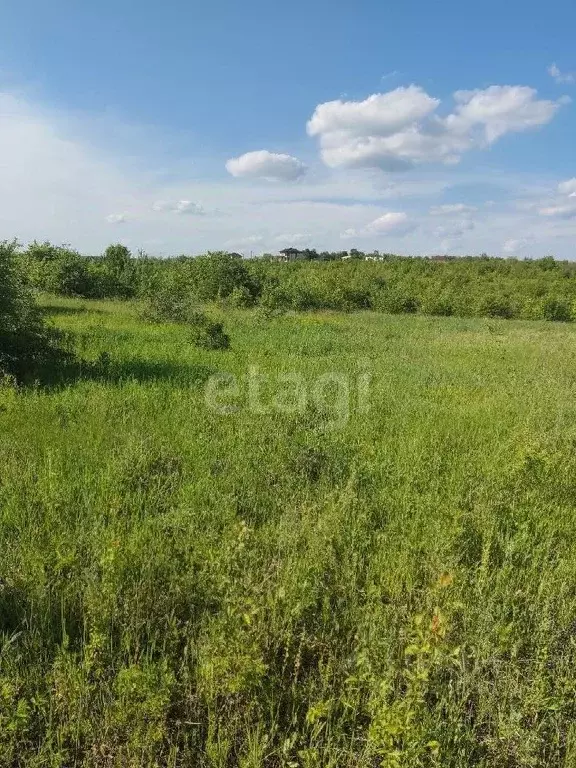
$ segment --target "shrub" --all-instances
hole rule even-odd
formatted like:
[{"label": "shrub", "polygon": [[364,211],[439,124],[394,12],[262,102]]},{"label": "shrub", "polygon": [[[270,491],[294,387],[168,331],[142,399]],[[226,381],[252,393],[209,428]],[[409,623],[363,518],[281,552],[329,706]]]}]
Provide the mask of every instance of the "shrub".
[{"label": "shrub", "polygon": [[230,345],[230,341],[229,336],[225,333],[224,328],[222,323],[211,320],[205,313],[197,311],[190,314],[187,323],[189,324],[191,331],[190,337],[193,344],[199,348],[208,349],[227,349]]},{"label": "shrub", "polygon": [[41,243],[34,242],[27,248],[22,258],[28,282],[36,289],[60,295],[90,298],[102,298],[108,296],[123,295],[114,289],[114,282],[102,261],[96,261],[83,256],[66,246],[55,246],[47,242]]},{"label": "shrub", "polygon": [[292,299],[289,292],[285,288],[272,285],[266,287],[262,294],[260,301],[260,304],[266,312],[272,313],[277,311],[284,312],[292,308]]},{"label": "shrub", "polygon": [[510,319],[516,316],[516,311],[510,300],[504,297],[496,296],[488,296],[490,297],[480,299],[480,302],[478,314],[486,317]]},{"label": "shrub", "polygon": [[19,382],[44,378],[71,360],[71,355],[62,349],[63,335],[46,325],[29,289],[26,287],[23,274],[16,260],[17,243],[1,242],[0,247],[0,375],[14,376]]},{"label": "shrub", "polygon": [[423,313],[425,314],[437,316],[450,316],[454,314],[454,308],[452,300],[445,296],[440,295],[436,296],[429,296],[424,299],[420,308]]},{"label": "shrub", "polygon": [[223,252],[214,252],[189,260],[191,283],[190,288],[200,302],[226,298],[237,288],[242,289],[253,298],[259,293],[259,287],[240,257]]},{"label": "shrub", "polygon": [[237,308],[246,308],[254,305],[254,297],[245,285],[240,286],[236,286],[227,297],[226,302],[229,306]]},{"label": "shrub", "polygon": [[417,312],[419,307],[417,299],[413,296],[398,289],[378,289],[372,296],[372,307],[376,310],[392,314],[413,313]]},{"label": "shrub", "polygon": [[562,300],[550,297],[543,300],[540,307],[540,316],[544,319],[550,321],[556,321],[567,322],[571,320],[571,309],[569,303]]}]

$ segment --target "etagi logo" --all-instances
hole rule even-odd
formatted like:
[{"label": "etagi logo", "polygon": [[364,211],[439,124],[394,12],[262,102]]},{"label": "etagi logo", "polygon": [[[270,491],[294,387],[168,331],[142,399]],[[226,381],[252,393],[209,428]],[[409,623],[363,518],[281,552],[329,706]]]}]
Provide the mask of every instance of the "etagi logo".
[{"label": "etagi logo", "polygon": [[370,408],[371,372],[364,370],[354,375],[344,372],[330,371],[311,377],[296,371],[283,372],[273,375],[263,373],[258,366],[250,366],[245,374],[218,373],[213,375],[207,380],[204,393],[206,407],[217,414],[231,414],[246,410],[251,413],[262,415],[276,412],[286,414],[304,414],[311,406],[327,416],[326,429],[337,429],[345,426],[352,413],[367,414]]}]

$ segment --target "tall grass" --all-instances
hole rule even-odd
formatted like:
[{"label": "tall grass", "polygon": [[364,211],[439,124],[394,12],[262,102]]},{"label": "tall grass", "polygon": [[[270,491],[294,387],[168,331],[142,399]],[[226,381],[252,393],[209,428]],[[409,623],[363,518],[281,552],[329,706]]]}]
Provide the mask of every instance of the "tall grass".
[{"label": "tall grass", "polygon": [[[145,324],[132,304],[58,299],[44,302],[58,326],[73,335],[79,356],[105,364],[106,373],[51,390],[7,385],[0,390],[0,766],[62,767],[315,766],[569,767],[576,763],[576,457],[576,329],[569,324],[358,313],[288,314],[270,319],[258,310],[226,310],[229,350],[204,350],[191,345],[186,326]],[[270,376],[262,401],[271,404],[282,373],[296,372],[308,383],[331,371],[356,381],[361,368],[372,373],[368,412],[350,395],[348,419],[329,430],[328,415],[308,401],[304,412],[249,408],[248,368]],[[236,376],[235,408],[219,413],[205,403],[206,380],[217,372]]]}]

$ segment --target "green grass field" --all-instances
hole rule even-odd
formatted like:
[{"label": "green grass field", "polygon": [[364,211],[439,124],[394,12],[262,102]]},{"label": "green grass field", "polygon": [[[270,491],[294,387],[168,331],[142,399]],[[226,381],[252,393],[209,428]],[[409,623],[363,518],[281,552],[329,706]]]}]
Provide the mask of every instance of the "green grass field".
[{"label": "green grass field", "polygon": [[[228,351],[202,351],[190,344],[186,327],[143,323],[136,304],[43,299],[57,326],[71,332],[80,356],[100,362],[99,371],[54,389],[0,387],[0,767],[116,768],[214,766],[271,767],[495,767],[575,766],[576,757],[576,326],[569,324],[374,314],[289,314],[268,320],[259,310],[220,311],[232,343]],[[226,385],[214,374],[234,375]]]}]

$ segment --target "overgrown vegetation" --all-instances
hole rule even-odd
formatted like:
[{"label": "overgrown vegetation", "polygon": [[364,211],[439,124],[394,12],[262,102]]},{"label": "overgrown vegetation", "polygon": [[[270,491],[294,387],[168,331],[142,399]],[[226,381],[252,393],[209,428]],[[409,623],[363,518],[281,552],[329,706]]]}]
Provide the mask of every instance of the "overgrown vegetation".
[{"label": "overgrown vegetation", "polygon": [[[77,353],[109,372],[57,390],[0,388],[0,767],[117,768],[208,766],[390,768],[483,768],[570,767],[576,762],[576,542],[575,325],[564,323],[508,321],[497,315],[489,319],[322,312],[275,315],[262,323],[260,310],[211,306],[213,320],[224,318],[233,340],[227,353],[191,346],[188,323],[156,324],[141,319],[139,306],[126,302],[43,299],[45,313],[75,339]],[[278,390],[294,372],[312,387],[328,371],[349,383],[346,399],[305,400],[281,409]],[[238,386],[219,390],[220,404],[233,406],[214,410],[205,399],[207,378],[216,373],[234,376]],[[360,407],[358,375],[367,365],[371,373],[370,408]],[[246,376],[249,367],[258,370],[262,400],[255,410]],[[337,430],[328,427],[335,406],[346,410]]]},{"label": "overgrown vegetation", "polygon": [[[457,260],[330,258],[284,264],[272,259],[246,261],[226,252],[169,260],[134,258],[123,245],[110,246],[102,257],[86,258],[67,248],[35,243],[25,251],[7,242],[0,245],[0,692],[0,768],[157,768],[376,768],[571,768],[576,762],[576,507],[575,304],[576,266],[547,259],[530,262],[482,258]],[[57,389],[15,385],[46,381],[68,368],[75,374]]]},{"label": "overgrown vegetation", "polygon": [[30,284],[37,289],[66,296],[93,298],[134,298],[151,300],[153,314],[168,319],[197,309],[199,303],[218,301],[230,307],[249,307],[259,304],[270,316],[289,310],[303,311],[328,309],[347,312],[368,309],[389,313],[419,313],[438,316],[485,317],[571,321],[576,318],[576,263],[558,262],[550,257],[531,261],[482,257],[433,259],[352,252],[318,254],[314,251],[302,252],[307,258],[291,263],[283,263],[271,257],[243,261],[238,255],[216,252],[192,258],[154,259],[141,254],[135,259],[123,245],[111,245],[102,257],[84,257],[66,247],[34,243],[19,255]]}]

